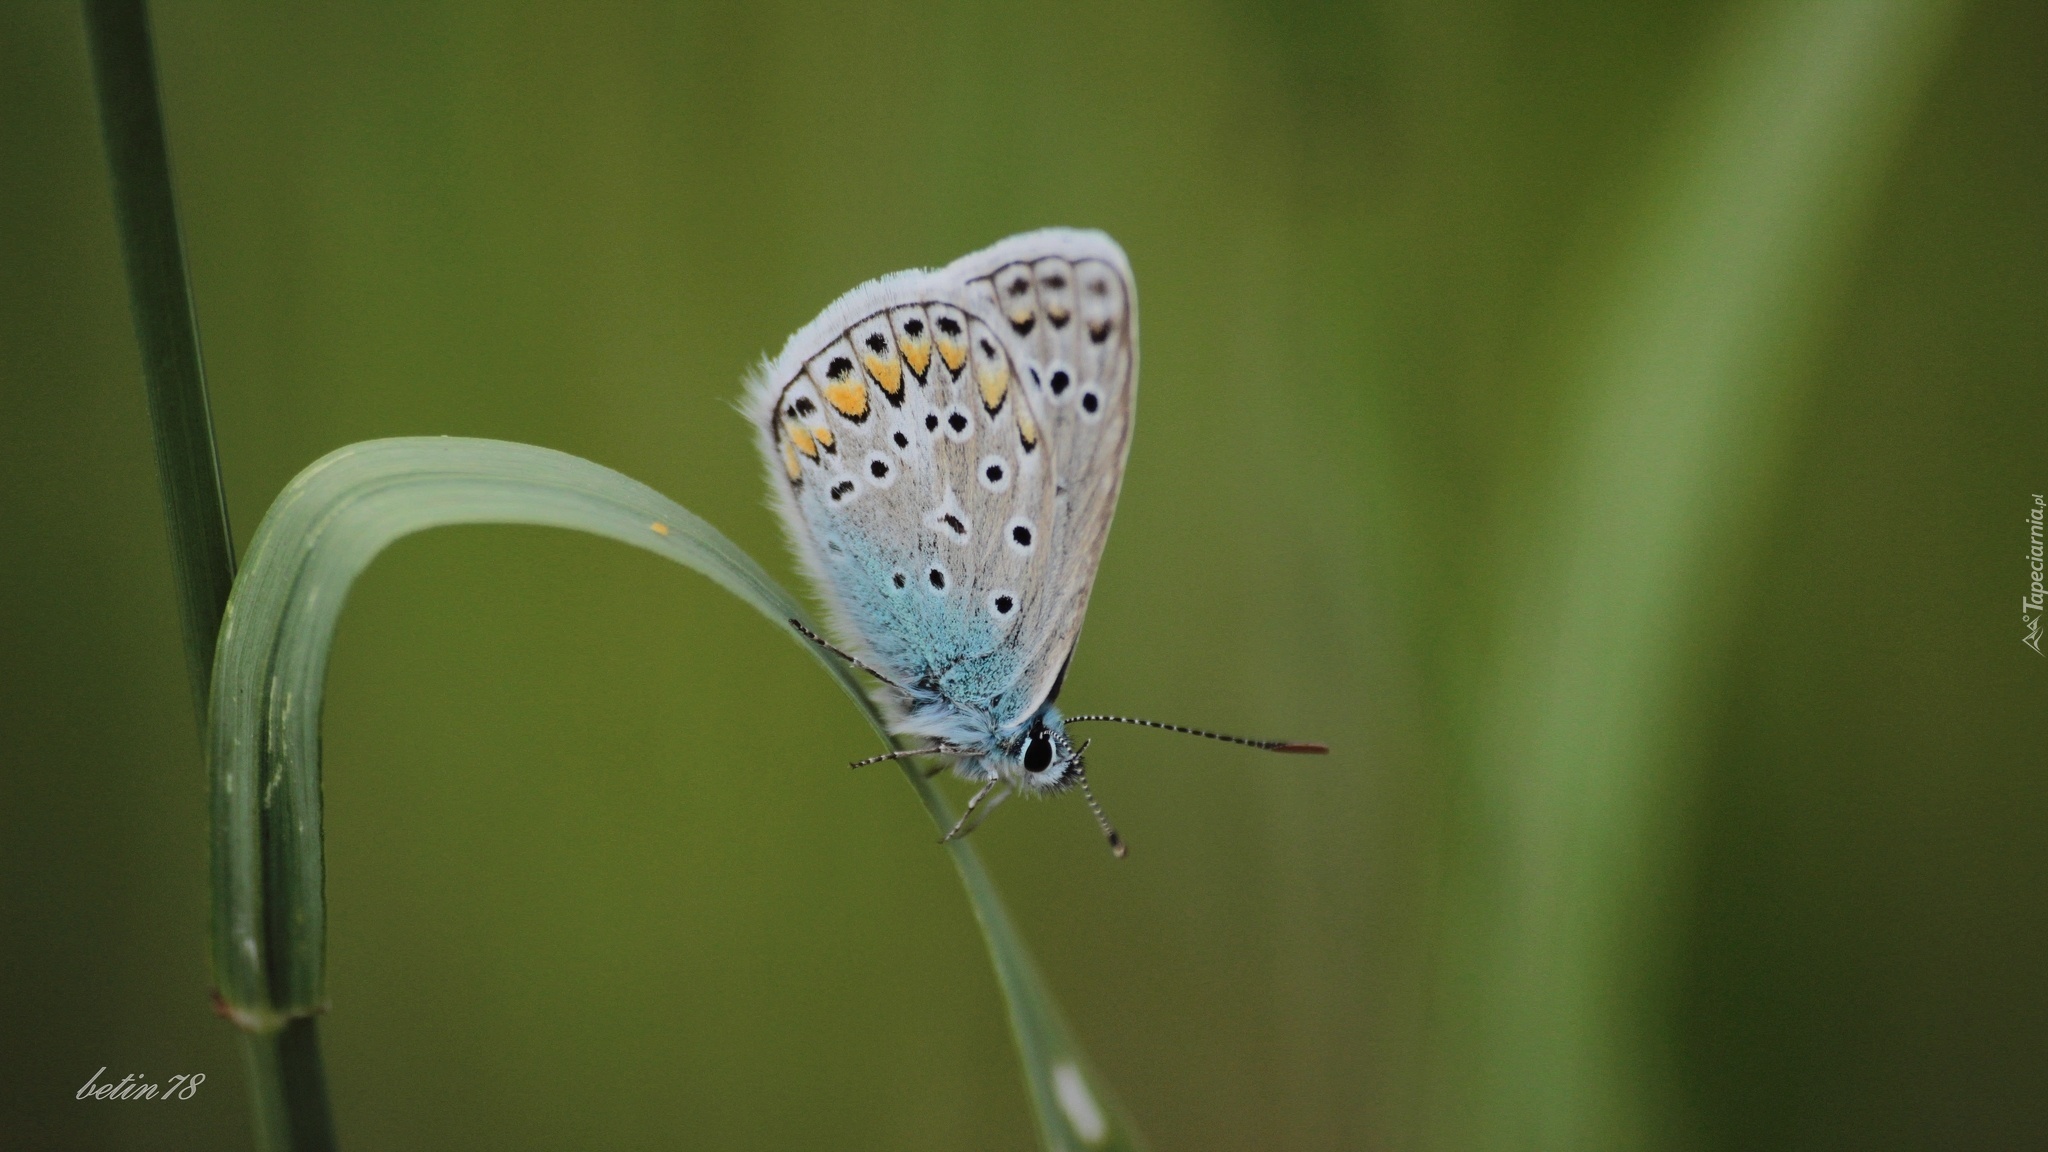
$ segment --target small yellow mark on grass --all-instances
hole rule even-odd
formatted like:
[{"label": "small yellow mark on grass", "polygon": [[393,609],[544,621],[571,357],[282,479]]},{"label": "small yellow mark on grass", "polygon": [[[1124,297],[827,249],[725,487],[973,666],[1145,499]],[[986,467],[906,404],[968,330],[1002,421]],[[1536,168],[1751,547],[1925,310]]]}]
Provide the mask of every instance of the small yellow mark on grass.
[{"label": "small yellow mark on grass", "polygon": [[658,534],[665,536],[670,535],[670,529],[664,523],[658,522],[653,522],[650,526],[652,530]]}]

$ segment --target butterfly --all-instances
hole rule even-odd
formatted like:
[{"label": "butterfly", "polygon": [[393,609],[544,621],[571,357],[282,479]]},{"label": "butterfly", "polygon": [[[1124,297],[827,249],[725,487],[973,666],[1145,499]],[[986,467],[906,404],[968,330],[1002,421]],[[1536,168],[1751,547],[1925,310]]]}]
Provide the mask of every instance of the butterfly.
[{"label": "butterfly", "polygon": [[1114,715],[1065,716],[1056,708],[1112,521],[1133,431],[1138,369],[1137,299],[1130,265],[1118,243],[1100,231],[1050,228],[1011,237],[938,270],[901,271],[860,285],[829,306],[752,376],[745,406],[757,429],[777,507],[797,557],[823,594],[839,647],[791,619],[799,633],[887,686],[880,697],[895,732],[918,745],[853,765],[924,756],[952,757],[956,774],[980,785],[945,841],[963,835],[1009,794],[1052,794],[1079,786],[1116,856],[1127,850],[1087,785],[1083,744],[1074,746],[1067,726],[1096,720],[1138,724],[1281,752],[1327,752],[1322,744],[1253,740]]}]

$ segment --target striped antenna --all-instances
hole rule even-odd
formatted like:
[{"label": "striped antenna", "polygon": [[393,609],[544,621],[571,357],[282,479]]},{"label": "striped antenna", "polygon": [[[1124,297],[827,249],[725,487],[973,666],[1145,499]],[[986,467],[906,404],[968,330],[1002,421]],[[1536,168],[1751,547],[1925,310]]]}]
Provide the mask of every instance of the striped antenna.
[{"label": "striped antenna", "polygon": [[1108,819],[1094,796],[1086,778],[1083,756],[1090,742],[1085,740],[1073,757],[1073,766],[1086,800],[1104,834],[1115,857],[1120,860],[1127,856],[1127,846],[1117,831]]},{"label": "striped antenna", "polygon": [[1327,754],[1329,750],[1326,745],[1319,743],[1287,741],[1262,741],[1143,719],[1106,715],[1085,715],[1064,718],[1063,722],[1068,725],[1089,722],[1113,722],[1146,727],[1191,735],[1278,753]]}]

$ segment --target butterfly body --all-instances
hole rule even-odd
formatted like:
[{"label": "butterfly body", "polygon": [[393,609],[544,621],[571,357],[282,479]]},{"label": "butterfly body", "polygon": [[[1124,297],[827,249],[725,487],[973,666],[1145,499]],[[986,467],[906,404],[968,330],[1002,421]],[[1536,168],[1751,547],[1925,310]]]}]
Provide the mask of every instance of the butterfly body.
[{"label": "butterfly body", "polygon": [[1054,701],[1079,632],[1120,487],[1133,422],[1136,388],[1136,299],[1128,262],[1116,243],[1101,232],[1050,228],[1011,238],[935,271],[895,273],[856,288],[829,307],[756,374],[747,401],[793,549],[824,595],[836,633],[858,659],[897,688],[884,699],[897,730],[947,752],[962,776],[1023,791],[1062,791],[1079,777],[1078,762]]}]

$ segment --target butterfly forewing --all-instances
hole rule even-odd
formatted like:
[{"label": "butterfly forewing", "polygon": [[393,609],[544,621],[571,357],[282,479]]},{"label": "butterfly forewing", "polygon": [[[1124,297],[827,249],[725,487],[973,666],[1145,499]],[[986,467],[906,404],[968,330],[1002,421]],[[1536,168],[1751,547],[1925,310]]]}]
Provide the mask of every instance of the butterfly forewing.
[{"label": "butterfly forewing", "polygon": [[1039,418],[1053,476],[1053,515],[1045,541],[1057,558],[1045,596],[1058,607],[1029,639],[1032,646],[1018,688],[1001,702],[1011,723],[1037,709],[1051,690],[1076,642],[1115,508],[1127,455],[1136,393],[1135,310],[1126,260],[1113,242],[1095,233],[1096,245],[1030,245],[1030,237],[1014,238],[977,257],[989,271],[969,277],[969,300],[1000,313],[999,329],[1016,349],[1020,372]]},{"label": "butterfly forewing", "polygon": [[979,711],[998,730],[1018,724],[1044,702],[1077,637],[1121,482],[1135,395],[1135,314],[1127,263],[1114,242],[1101,234],[1054,229],[1012,238],[934,273],[898,273],[855,289],[796,335],[756,382],[754,410],[790,534],[829,602],[843,638],[894,679],[935,691],[957,708]]}]

